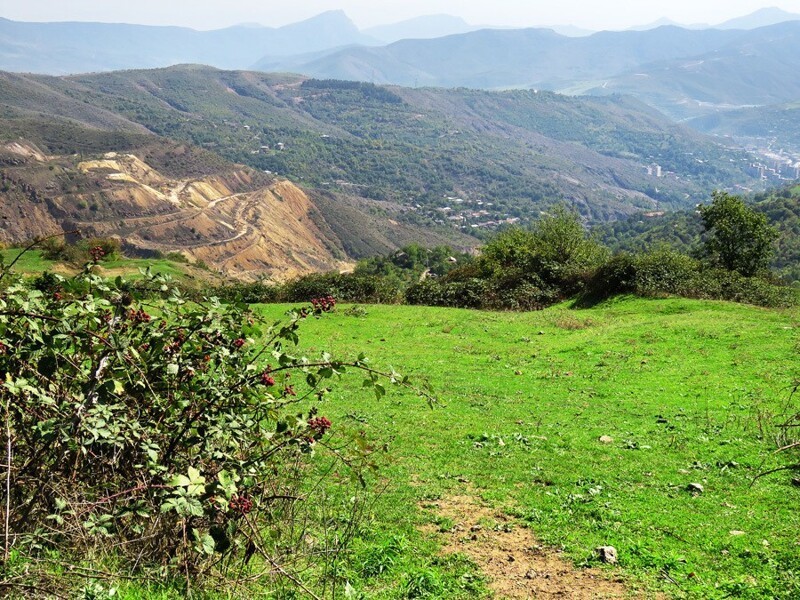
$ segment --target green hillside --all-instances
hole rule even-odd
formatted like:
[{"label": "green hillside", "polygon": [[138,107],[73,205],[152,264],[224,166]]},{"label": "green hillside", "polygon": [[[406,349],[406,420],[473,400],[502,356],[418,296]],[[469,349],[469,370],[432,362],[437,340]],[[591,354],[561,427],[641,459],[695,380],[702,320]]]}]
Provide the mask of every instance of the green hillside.
[{"label": "green hillside", "polygon": [[[470,231],[487,223],[513,218],[530,219],[554,204],[567,201],[589,218],[606,219],[659,205],[676,208],[700,201],[711,187],[725,187],[747,181],[747,155],[726,149],[686,128],[675,125],[645,106],[625,98],[571,98],[550,93],[388,88],[356,83],[308,80],[295,76],[219,71],[203,67],[188,66],[152,71],[132,71],[61,78],[3,75],[9,85],[0,90],[0,98],[17,129],[27,87],[47,93],[50,118],[70,119],[105,128],[97,117],[76,109],[88,105],[138,131],[143,126],[153,133],[204,147],[228,159],[282,175],[305,186],[400,204],[406,208],[406,219],[424,223],[449,223]],[[665,177],[647,175],[646,165],[661,164]],[[464,206],[450,206],[457,197],[465,201]]]},{"label": "green hillside", "polygon": [[[696,251],[703,229],[700,217],[694,212],[680,211],[663,215],[651,216],[638,215],[613,223],[597,226],[594,230],[600,239],[614,251],[637,252],[663,244],[685,252]],[[800,186],[794,186],[767,193],[759,194],[752,198],[754,209],[766,215],[770,224],[778,230],[779,236],[775,244],[776,253],[771,267],[789,281],[796,282],[800,281],[800,210]]]},{"label": "green hillside", "polygon": [[[392,482],[375,508],[376,518],[347,576],[352,585],[372,599],[401,597],[403,583],[432,563],[432,597],[475,597],[453,562],[431,559],[451,528],[458,528],[469,516],[441,517],[440,510],[452,496],[469,496],[514,519],[482,521],[488,537],[509,528],[530,528],[541,542],[563,549],[567,558],[582,566],[598,564],[595,547],[612,544],[619,552],[620,566],[605,570],[606,577],[623,577],[635,597],[650,597],[658,589],[668,598],[794,598],[800,591],[796,545],[798,488],[792,486],[790,473],[776,474],[750,485],[758,472],[782,464],[773,440],[795,376],[796,314],[723,303],[680,300],[640,300],[625,298],[579,312],[561,306],[534,313],[516,314],[405,307],[366,307],[366,317],[341,307],[303,340],[307,353],[323,348],[350,355],[365,349],[375,364],[391,364],[413,377],[429,379],[442,402],[432,410],[412,395],[392,393],[377,403],[372,392],[344,386],[326,398],[321,410],[337,425],[357,424],[379,443],[389,439],[391,462],[377,477]],[[368,556],[400,534],[409,542],[380,575],[363,567]],[[265,314],[276,318],[286,307],[264,307]],[[704,493],[694,496],[686,487],[696,481]],[[537,586],[537,576],[521,585]]]},{"label": "green hillside", "polygon": [[693,119],[690,123],[693,128],[706,133],[722,136],[729,136],[749,144],[754,139],[761,142],[762,147],[768,144],[775,150],[783,149],[800,154],[800,103],[794,102],[785,104],[762,106],[717,113]]}]

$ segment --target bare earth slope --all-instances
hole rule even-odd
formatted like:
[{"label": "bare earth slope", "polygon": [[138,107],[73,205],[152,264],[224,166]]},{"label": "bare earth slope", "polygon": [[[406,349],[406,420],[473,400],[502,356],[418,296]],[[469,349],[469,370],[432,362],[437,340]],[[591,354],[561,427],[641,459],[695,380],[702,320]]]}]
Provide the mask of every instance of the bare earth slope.
[{"label": "bare earth slope", "polygon": [[343,269],[349,264],[337,241],[311,218],[316,210],[308,195],[288,181],[267,180],[262,174],[245,167],[235,167],[217,174],[194,178],[177,178],[164,175],[134,154],[111,152],[87,161],[74,156],[48,156],[31,143],[13,142],[0,147],[0,177],[4,193],[0,194],[0,242],[9,243],[62,231],[79,230],[83,236],[118,237],[134,251],[180,252],[235,277],[250,279],[265,275],[277,278],[286,278],[310,272]]}]

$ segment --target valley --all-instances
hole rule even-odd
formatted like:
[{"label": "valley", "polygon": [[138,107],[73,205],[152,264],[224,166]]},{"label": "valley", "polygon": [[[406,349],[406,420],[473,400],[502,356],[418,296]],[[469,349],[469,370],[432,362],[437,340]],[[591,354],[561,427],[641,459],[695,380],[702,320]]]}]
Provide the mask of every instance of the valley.
[{"label": "valley", "polygon": [[[74,142],[82,137],[102,135],[128,138],[148,132],[203,148],[231,161],[286,178],[307,189],[372,206],[381,202],[397,222],[473,236],[500,223],[527,222],[561,202],[574,207],[589,221],[602,221],[642,211],[690,206],[706,198],[709,188],[735,189],[760,185],[751,167],[753,157],[675,124],[641,103],[626,97],[575,98],[537,91],[494,92],[383,87],[370,84],[313,80],[297,76],[221,71],[194,65],[166,69],[54,78],[6,74],[0,101],[6,108],[6,131],[70,153],[84,149]],[[47,105],[47,132],[25,115],[32,95]],[[78,123],[92,133],[63,134]],[[94,144],[98,152],[113,150],[108,141]],[[467,210],[454,206],[454,199],[462,199]],[[87,114],[87,104],[97,109]]]},{"label": "valley", "polygon": [[[800,597],[800,411],[797,361],[800,303],[800,15],[788,3],[738,17],[722,3],[702,17],[697,6],[668,6],[597,4],[558,5],[464,3],[462,15],[415,15],[412,4],[318,3],[332,9],[307,19],[309,6],[231,2],[86,5],[29,0],[0,13],[0,448],[0,595],[4,598],[275,600],[472,600],[585,598],[795,600]],[[631,22],[617,29],[594,27],[605,18]]]}]

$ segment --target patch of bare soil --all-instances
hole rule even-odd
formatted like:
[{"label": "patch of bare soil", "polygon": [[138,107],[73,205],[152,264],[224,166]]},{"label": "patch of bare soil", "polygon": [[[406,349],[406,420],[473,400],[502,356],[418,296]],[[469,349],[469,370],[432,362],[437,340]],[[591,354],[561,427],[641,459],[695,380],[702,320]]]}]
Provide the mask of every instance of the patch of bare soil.
[{"label": "patch of bare soil", "polygon": [[620,579],[610,579],[608,574],[596,569],[578,569],[553,550],[541,547],[529,529],[514,523],[513,519],[481,504],[478,499],[465,495],[444,498],[434,503],[426,503],[425,508],[435,511],[441,526],[428,525],[426,531],[443,537],[444,553],[461,553],[470,558],[487,577],[489,587],[498,598],[513,599],[614,599],[644,597],[626,588]]}]

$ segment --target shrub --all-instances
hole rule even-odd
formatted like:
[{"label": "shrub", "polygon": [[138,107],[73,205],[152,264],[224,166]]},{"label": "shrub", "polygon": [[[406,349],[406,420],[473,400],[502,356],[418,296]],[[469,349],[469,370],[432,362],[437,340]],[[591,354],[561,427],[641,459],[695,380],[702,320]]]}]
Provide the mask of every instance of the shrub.
[{"label": "shrub", "polygon": [[185,255],[180,252],[169,252],[163,257],[172,262],[186,264],[190,262]]},{"label": "shrub", "polygon": [[691,291],[692,283],[700,267],[697,261],[686,255],[666,247],[637,255],[633,261],[635,272],[635,281],[634,285],[636,293],[646,296],[667,294],[686,295]]},{"label": "shrub", "polygon": [[81,241],[78,247],[83,250],[91,257],[93,249],[98,249],[103,253],[100,255],[101,260],[108,261],[115,260],[119,258],[121,254],[121,248],[120,241],[114,238],[89,238],[91,239]]},{"label": "shrub", "polygon": [[717,299],[768,307],[787,307],[797,305],[798,292],[795,288],[771,281],[762,277],[746,277],[735,271],[729,271],[725,269],[706,268],[698,271],[689,283],[684,295],[697,298]]},{"label": "shrub", "polygon": [[487,297],[488,286],[486,281],[474,278],[463,281],[456,281],[452,282],[429,279],[411,286],[406,290],[405,299],[408,304],[465,308],[480,308],[484,307]]},{"label": "shrub", "polygon": [[291,302],[304,302],[316,298],[331,295],[343,302],[366,303],[384,303],[389,304],[399,302],[402,295],[397,283],[382,277],[350,274],[329,273],[325,274],[313,274],[301,277],[291,281],[284,285],[280,294],[280,300]]},{"label": "shrub", "polygon": [[588,305],[606,299],[615,295],[630,293],[636,291],[636,277],[637,273],[635,257],[627,253],[621,253],[614,256],[604,264],[597,269],[587,283],[584,295],[579,299],[579,304]]},{"label": "shrub", "polygon": [[637,255],[620,254],[614,257],[596,271],[588,283],[586,292],[577,302],[577,306],[587,306],[617,294],[632,293],[645,296],[675,295],[694,298],[726,300],[762,306],[777,307],[791,306],[797,303],[797,291],[774,280],[763,277],[745,277],[736,271],[711,267],[669,248],[665,247]]},{"label": "shrub", "polygon": [[43,258],[53,261],[57,261],[74,264],[82,264],[88,262],[89,258],[87,253],[74,245],[65,243],[63,239],[51,237],[45,240],[39,245],[42,250],[42,254]]},{"label": "shrub", "polygon": [[[86,270],[74,280],[42,275],[33,287],[3,271],[0,278],[13,281],[0,294],[0,399],[10,432],[9,524],[6,533],[16,552],[43,559],[55,548],[61,559],[97,560],[109,553],[120,569],[153,567],[192,580],[210,572],[223,577],[222,565],[236,573],[255,554],[269,566],[266,577],[287,574],[285,559],[300,569],[314,562],[312,553],[304,552],[306,535],[320,536],[327,552],[337,552],[351,537],[362,494],[339,485],[334,489],[356,502],[343,502],[351,512],[314,530],[315,511],[329,512],[321,496],[309,496],[325,488],[308,481],[310,455],[324,449],[333,424],[311,407],[301,411],[296,402],[324,395],[326,382],[349,367],[363,370],[379,398],[384,392],[376,372],[366,367],[363,357],[350,363],[335,362],[327,355],[313,362],[289,354],[303,320],[331,308],[331,301],[291,312],[285,322],[265,328],[243,304],[222,305],[216,298],[193,304],[156,277],[151,284],[164,292],[161,302],[146,304],[136,300],[120,278],[112,285]],[[330,457],[338,474],[363,482],[362,471],[372,463],[370,445],[354,433],[354,444],[339,444]],[[20,581],[43,576],[35,571],[15,575]]]},{"label": "shrub", "polygon": [[562,298],[561,291],[555,288],[545,285],[540,282],[524,282],[513,286],[505,286],[496,284],[488,288],[487,296],[484,300],[484,307],[501,310],[540,310],[557,302]]},{"label": "shrub", "polygon": [[[576,214],[560,209],[539,221],[529,230],[511,228],[499,234],[486,245],[473,268],[481,278],[487,280],[491,296],[483,304],[492,308],[524,310],[539,309],[581,292],[587,284],[596,268],[604,263],[608,253],[607,249],[588,236]],[[454,271],[447,278],[458,276],[459,271]]]}]

